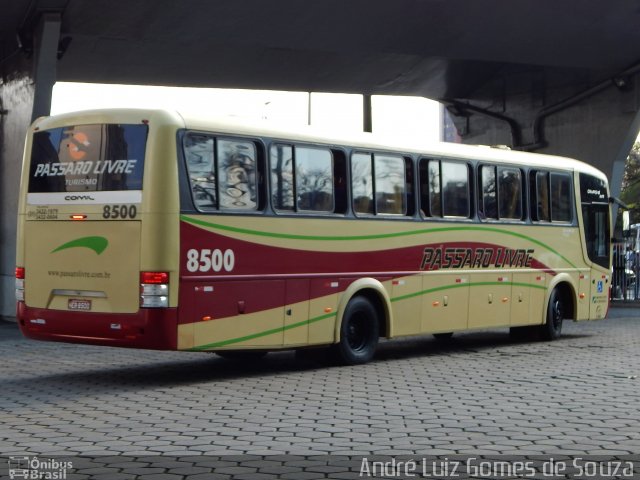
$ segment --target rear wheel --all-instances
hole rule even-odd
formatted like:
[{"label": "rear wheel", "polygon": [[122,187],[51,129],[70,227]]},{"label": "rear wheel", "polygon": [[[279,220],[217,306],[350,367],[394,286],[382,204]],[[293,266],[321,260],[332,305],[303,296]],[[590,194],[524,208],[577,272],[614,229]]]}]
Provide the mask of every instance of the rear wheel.
[{"label": "rear wheel", "polygon": [[566,311],[567,306],[563,297],[558,289],[554,289],[550,296],[548,305],[546,323],[540,327],[541,337],[545,340],[555,340],[561,336],[562,329],[562,325]]},{"label": "rear wheel", "polygon": [[359,296],[351,299],[347,305],[342,321],[340,332],[340,340],[334,347],[336,356],[338,361],[343,364],[350,365],[366,363],[372,359],[375,353],[379,338],[378,312],[371,302],[363,297]]}]

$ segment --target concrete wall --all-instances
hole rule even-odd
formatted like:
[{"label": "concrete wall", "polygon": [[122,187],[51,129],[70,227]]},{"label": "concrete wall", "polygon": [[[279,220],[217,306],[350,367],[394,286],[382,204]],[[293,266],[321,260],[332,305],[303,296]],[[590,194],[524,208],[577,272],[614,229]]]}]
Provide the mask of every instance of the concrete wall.
[{"label": "concrete wall", "polygon": [[[474,105],[514,120],[521,127],[523,145],[535,142],[532,128],[536,114],[564,101],[594,90],[576,103],[570,102],[565,108],[546,117],[542,129],[547,146],[531,150],[537,152],[572,157],[593,165],[606,173],[610,180],[613,193],[619,193],[626,158],[640,130],[640,75],[630,76],[626,88],[620,89],[611,82],[575,82],[570,86],[550,87],[550,80],[538,75],[522,75],[498,79],[476,95],[483,100],[471,100]],[[463,134],[463,142],[471,144],[504,145],[512,146],[511,131],[506,122],[469,110],[468,117],[454,117],[455,124]]]},{"label": "concrete wall", "polygon": [[0,117],[0,316],[15,316],[15,259],[17,208],[20,175],[24,142],[26,130],[31,121],[34,93],[34,87],[30,77],[19,61],[11,65],[5,65],[0,80],[0,107],[8,112]]}]

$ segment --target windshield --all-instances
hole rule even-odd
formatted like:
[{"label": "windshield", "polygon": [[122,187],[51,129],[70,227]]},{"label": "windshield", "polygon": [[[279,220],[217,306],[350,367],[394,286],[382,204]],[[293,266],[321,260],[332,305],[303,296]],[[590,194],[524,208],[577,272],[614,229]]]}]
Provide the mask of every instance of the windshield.
[{"label": "windshield", "polygon": [[593,176],[581,173],[580,182],[583,223],[586,248],[589,259],[593,262],[606,268],[610,268],[610,223],[608,197],[606,182]]}]

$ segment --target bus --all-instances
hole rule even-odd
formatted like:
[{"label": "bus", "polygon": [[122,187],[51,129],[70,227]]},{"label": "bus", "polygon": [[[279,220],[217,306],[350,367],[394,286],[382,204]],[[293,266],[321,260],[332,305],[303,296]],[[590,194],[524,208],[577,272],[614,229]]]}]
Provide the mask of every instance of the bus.
[{"label": "bus", "polygon": [[576,160],[489,147],[439,143],[411,145],[380,139],[371,134],[329,135],[308,128],[280,129],[265,124],[203,118],[168,111],[120,109],[65,114],[37,119],[27,133],[19,206],[16,275],[17,318],[23,335],[33,339],[154,349],[216,352],[223,356],[258,355],[275,350],[325,347],[342,364],[356,364],[371,361],[380,339],[429,334],[445,339],[460,331],[504,327],[517,337],[553,340],[561,335],[563,320],[603,319],[607,314],[611,273],[611,221],[607,178],[601,171]]}]

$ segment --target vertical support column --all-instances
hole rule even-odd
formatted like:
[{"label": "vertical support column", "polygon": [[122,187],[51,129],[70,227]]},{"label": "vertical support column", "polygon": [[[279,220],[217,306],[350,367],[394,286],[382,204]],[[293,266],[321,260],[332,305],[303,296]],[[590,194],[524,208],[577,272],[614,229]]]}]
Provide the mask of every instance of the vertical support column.
[{"label": "vertical support column", "polygon": [[15,280],[16,230],[18,202],[18,193],[25,133],[31,120],[33,93],[33,86],[29,75],[30,65],[17,55],[12,63],[3,65],[0,83],[0,102],[7,113],[0,117],[0,203],[2,210],[0,217],[0,317],[13,317],[16,311],[15,292]]},{"label": "vertical support column", "polygon": [[363,95],[363,132],[372,132],[372,99],[371,95]]},{"label": "vertical support column", "polygon": [[32,120],[40,116],[50,114],[52,91],[56,78],[57,56],[62,16],[58,13],[46,13],[39,16],[34,35],[34,56],[28,60],[19,54],[14,55],[11,60],[0,65],[0,103],[5,111],[0,117],[0,203],[2,210],[0,217],[0,316],[11,317],[15,316],[15,280],[14,276],[15,262],[17,212],[20,176],[25,133]]},{"label": "vertical support column", "polygon": [[[614,157],[611,176],[610,190],[613,197],[620,197],[623,178],[627,159],[640,132],[640,109],[636,112],[635,117],[627,131],[627,133],[617,152],[616,156]],[[615,224],[617,217],[618,205],[614,203],[612,206],[612,220]]]},{"label": "vertical support column", "polygon": [[61,15],[58,13],[43,13],[37,28],[35,42],[35,70],[34,75],[35,91],[32,115],[32,120],[45,115],[49,115],[51,110],[52,90],[56,81],[57,71],[57,54],[60,37],[61,21]]}]

